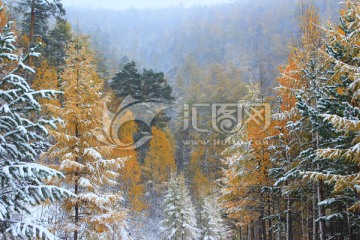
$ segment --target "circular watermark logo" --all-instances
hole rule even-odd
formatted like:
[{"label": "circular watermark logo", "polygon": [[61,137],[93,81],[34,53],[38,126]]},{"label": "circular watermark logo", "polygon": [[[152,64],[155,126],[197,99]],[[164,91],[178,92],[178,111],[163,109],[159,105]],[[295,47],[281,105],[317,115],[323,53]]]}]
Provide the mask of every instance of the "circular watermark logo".
[{"label": "circular watermark logo", "polygon": [[151,129],[150,124],[158,114],[172,106],[173,105],[155,101],[143,102],[135,99],[129,94],[121,103],[115,113],[111,112],[108,108],[105,101],[103,111],[103,124],[101,132],[96,132],[96,138],[101,142],[107,145],[116,147],[122,150],[132,150],[138,148],[147,142],[151,139],[151,132],[141,132],[142,136],[134,142],[130,143],[126,143],[122,141],[119,137],[119,130],[125,123],[133,121],[143,123]]}]

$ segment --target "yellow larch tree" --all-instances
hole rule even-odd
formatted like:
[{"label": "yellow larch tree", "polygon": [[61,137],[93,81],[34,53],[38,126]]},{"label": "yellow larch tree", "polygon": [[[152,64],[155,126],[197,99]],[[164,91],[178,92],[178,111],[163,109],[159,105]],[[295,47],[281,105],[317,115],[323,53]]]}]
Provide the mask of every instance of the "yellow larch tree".
[{"label": "yellow larch tree", "polygon": [[219,151],[220,147],[218,146],[209,146],[207,144],[198,146],[192,151],[190,160],[189,169],[189,176],[191,180],[191,189],[194,193],[195,198],[200,201],[202,197],[214,192],[217,185],[215,182],[215,180],[218,174],[218,168],[214,165],[216,156],[217,156],[216,151]]},{"label": "yellow larch tree", "polygon": [[151,181],[155,187],[167,181],[170,177],[171,173],[175,171],[176,167],[174,155],[174,143],[172,138],[170,134],[156,127],[152,127],[152,138],[150,142],[150,147],[144,161],[144,178],[146,182]]},{"label": "yellow larch tree", "polygon": [[[144,187],[142,183],[141,172],[141,168],[137,158],[136,149],[122,149],[120,146],[114,149],[112,156],[117,158],[120,157],[126,157],[125,165],[124,166],[119,173],[121,183],[121,187],[124,192],[129,203],[131,211],[138,212],[144,210],[145,206],[143,199],[144,193]],[[119,128],[118,136],[122,143],[129,144],[133,144],[135,140],[134,139],[134,135],[137,131],[137,125],[135,121],[126,121],[122,126],[118,126]],[[125,119],[133,119],[131,110],[127,110],[122,117]],[[121,119],[117,119],[113,124],[118,124],[123,121]]]},{"label": "yellow larch tree", "polygon": [[109,238],[114,232],[115,226],[122,228],[125,215],[124,209],[118,205],[121,199],[120,191],[114,191],[119,170],[123,164],[123,158],[107,159],[112,152],[112,149],[97,141],[95,131],[102,127],[102,123],[103,101],[101,97],[102,80],[98,76],[94,62],[94,55],[83,37],[77,37],[69,47],[66,62],[66,67],[61,76],[63,81],[64,97],[63,106],[55,108],[54,114],[65,121],[52,135],[55,140],[55,145],[48,150],[47,157],[60,160],[58,169],[63,172],[66,177],[64,186],[73,191],[77,197],[64,202],[63,209],[68,213],[68,217],[59,223],[67,235],[73,233],[74,239],[84,238],[89,239]]},{"label": "yellow larch tree", "polygon": [[[57,73],[57,69],[54,67],[49,65],[47,61],[43,60],[37,70],[32,86],[34,89],[38,89],[47,88],[52,89],[59,90]],[[51,106],[60,106],[60,102],[59,99],[54,98],[52,99],[44,99],[40,101],[45,105],[45,108],[50,105]],[[45,109],[44,109],[43,113],[49,111]]]}]

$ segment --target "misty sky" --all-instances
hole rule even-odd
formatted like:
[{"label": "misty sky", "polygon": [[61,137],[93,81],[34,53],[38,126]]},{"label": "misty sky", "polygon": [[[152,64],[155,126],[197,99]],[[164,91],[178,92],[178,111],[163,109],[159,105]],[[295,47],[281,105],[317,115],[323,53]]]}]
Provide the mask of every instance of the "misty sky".
[{"label": "misty sky", "polygon": [[141,9],[146,8],[162,8],[172,6],[177,6],[181,5],[185,7],[196,5],[206,5],[219,3],[230,2],[235,0],[63,0],[64,7],[71,6],[82,6],[88,8],[92,8],[115,9],[127,9],[132,7]]}]

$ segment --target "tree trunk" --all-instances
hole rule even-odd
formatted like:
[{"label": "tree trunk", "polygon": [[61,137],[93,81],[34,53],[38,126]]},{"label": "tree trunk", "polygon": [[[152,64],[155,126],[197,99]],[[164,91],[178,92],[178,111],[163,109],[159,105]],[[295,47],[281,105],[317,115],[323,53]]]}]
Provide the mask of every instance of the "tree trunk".
[{"label": "tree trunk", "polygon": [[291,240],[293,239],[292,230],[292,214],[291,209],[292,205],[290,195],[288,195],[287,198],[287,203],[286,220],[286,240]]},{"label": "tree trunk", "polygon": [[255,240],[255,229],[254,224],[251,224],[251,235],[250,239],[253,240]]},{"label": "tree trunk", "polygon": [[[75,209],[75,221],[76,229],[79,221],[79,207],[77,203],[76,202]],[[77,196],[78,192],[78,180],[76,177],[75,184],[75,193]],[[74,232],[74,240],[78,240],[78,231],[77,228]]]},{"label": "tree trunk", "polygon": [[[304,236],[304,237],[308,235],[305,232],[305,227],[304,214],[305,216],[304,211],[304,207],[303,203],[304,201],[302,193],[301,194],[301,206],[300,204],[301,212],[301,226],[302,236]],[[306,203],[305,204],[306,206]]]},{"label": "tree trunk", "polygon": [[[75,214],[74,219],[75,217],[75,222],[76,228],[74,232],[74,240],[78,240],[78,231],[79,215],[79,207],[78,200],[75,205]],[[79,190],[79,182],[78,184],[79,178],[79,172],[75,172],[75,181],[74,192],[77,197]],[[80,134],[78,122],[76,122],[75,129],[75,133],[77,138],[80,138],[81,134]],[[79,69],[77,69],[77,76],[76,80],[77,82],[77,86],[79,86]],[[81,159],[77,158],[75,160],[76,162],[80,162],[78,161]],[[77,100],[76,107],[78,107],[79,102]],[[77,118],[76,119],[77,121]]]},{"label": "tree trunk", "polygon": [[257,239],[261,240],[265,240],[261,237],[263,237],[262,232],[262,213],[258,219],[257,224],[257,228],[258,232],[257,230],[258,237]]},{"label": "tree trunk", "polygon": [[316,192],[316,188],[314,185],[313,188],[313,203],[312,220],[312,226],[313,224],[312,231],[312,239],[315,240],[317,239],[317,228],[316,224],[317,208]]},{"label": "tree trunk", "polygon": [[[322,202],[324,199],[323,185],[323,181],[321,180],[319,180],[317,186],[318,199],[318,203]],[[326,234],[325,223],[322,219],[320,222],[319,220],[319,236],[320,240],[325,240],[326,238]],[[325,215],[324,207],[322,206],[318,206],[318,217],[321,217]]]},{"label": "tree trunk", "polygon": [[[282,211],[281,208],[281,204],[280,202],[282,201],[278,201],[277,205],[276,206],[276,211],[277,215],[278,215],[280,216]],[[276,240],[281,240],[281,237],[282,233],[281,229],[278,229],[278,230],[276,234]],[[281,222],[280,218],[279,221]]]},{"label": "tree trunk", "polygon": [[[268,222],[269,230],[268,234],[269,236],[269,240],[272,240],[273,235],[272,232],[272,228],[271,230],[272,226],[272,222],[270,218],[269,218]],[[272,215],[271,214],[271,206],[269,198],[268,200],[268,216]]]},{"label": "tree trunk", "polygon": [[31,47],[33,40],[34,36],[35,20],[35,0],[32,0],[31,3],[31,14],[30,19],[29,40],[29,47]]},{"label": "tree trunk", "polygon": [[262,227],[261,225],[262,233],[262,239],[265,240],[267,239],[267,233],[266,224],[266,220],[264,218],[265,216],[264,211],[265,213],[265,208],[264,206],[262,213],[263,211],[262,216],[261,223]]},{"label": "tree trunk", "polygon": [[311,220],[312,220],[309,214],[310,210],[311,209],[307,209],[307,230],[308,238],[306,239],[310,239],[308,240],[312,239],[310,224]]},{"label": "tree trunk", "polygon": [[250,225],[247,225],[247,240],[250,240],[250,233],[251,229],[250,231]]},{"label": "tree trunk", "polygon": [[[348,213],[347,215],[345,225],[345,226],[347,233],[345,236],[345,240],[350,240],[351,238],[351,230],[350,217]],[[348,206],[344,206],[342,207],[344,211],[348,211]]]}]

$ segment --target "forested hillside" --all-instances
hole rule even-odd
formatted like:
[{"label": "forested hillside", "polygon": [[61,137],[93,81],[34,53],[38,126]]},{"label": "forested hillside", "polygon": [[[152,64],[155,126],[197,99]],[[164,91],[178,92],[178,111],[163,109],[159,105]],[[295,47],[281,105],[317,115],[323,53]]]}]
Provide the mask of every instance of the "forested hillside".
[{"label": "forested hillside", "polygon": [[360,240],[360,48],[360,1],[348,0],[341,3],[334,0],[295,1],[281,0],[242,0],[208,6],[176,7],[119,10],[93,9],[66,6],[59,0],[17,0],[0,3],[0,239],[154,240]]},{"label": "forested hillside", "polygon": [[[224,65],[228,68],[235,67],[245,74],[245,80],[259,80],[259,65],[263,65],[266,80],[271,86],[278,66],[283,63],[287,56],[289,43],[298,33],[296,17],[304,10],[300,2],[283,0],[265,1],[257,0],[255,1],[238,1],[234,3],[186,8],[177,7],[155,10],[140,10],[134,9],[117,11],[96,9],[76,8],[69,8],[67,16],[76,29],[83,33],[91,35],[91,41],[104,62],[104,70],[110,71],[114,74],[119,65],[128,60],[133,60],[142,68],[149,68],[166,73],[171,84],[175,84],[180,77],[190,78],[180,71],[187,64],[191,64],[203,69],[207,69],[214,65]],[[321,0],[314,2],[322,14],[322,20],[338,19],[338,2]],[[266,60],[271,58],[271,62]]]}]

